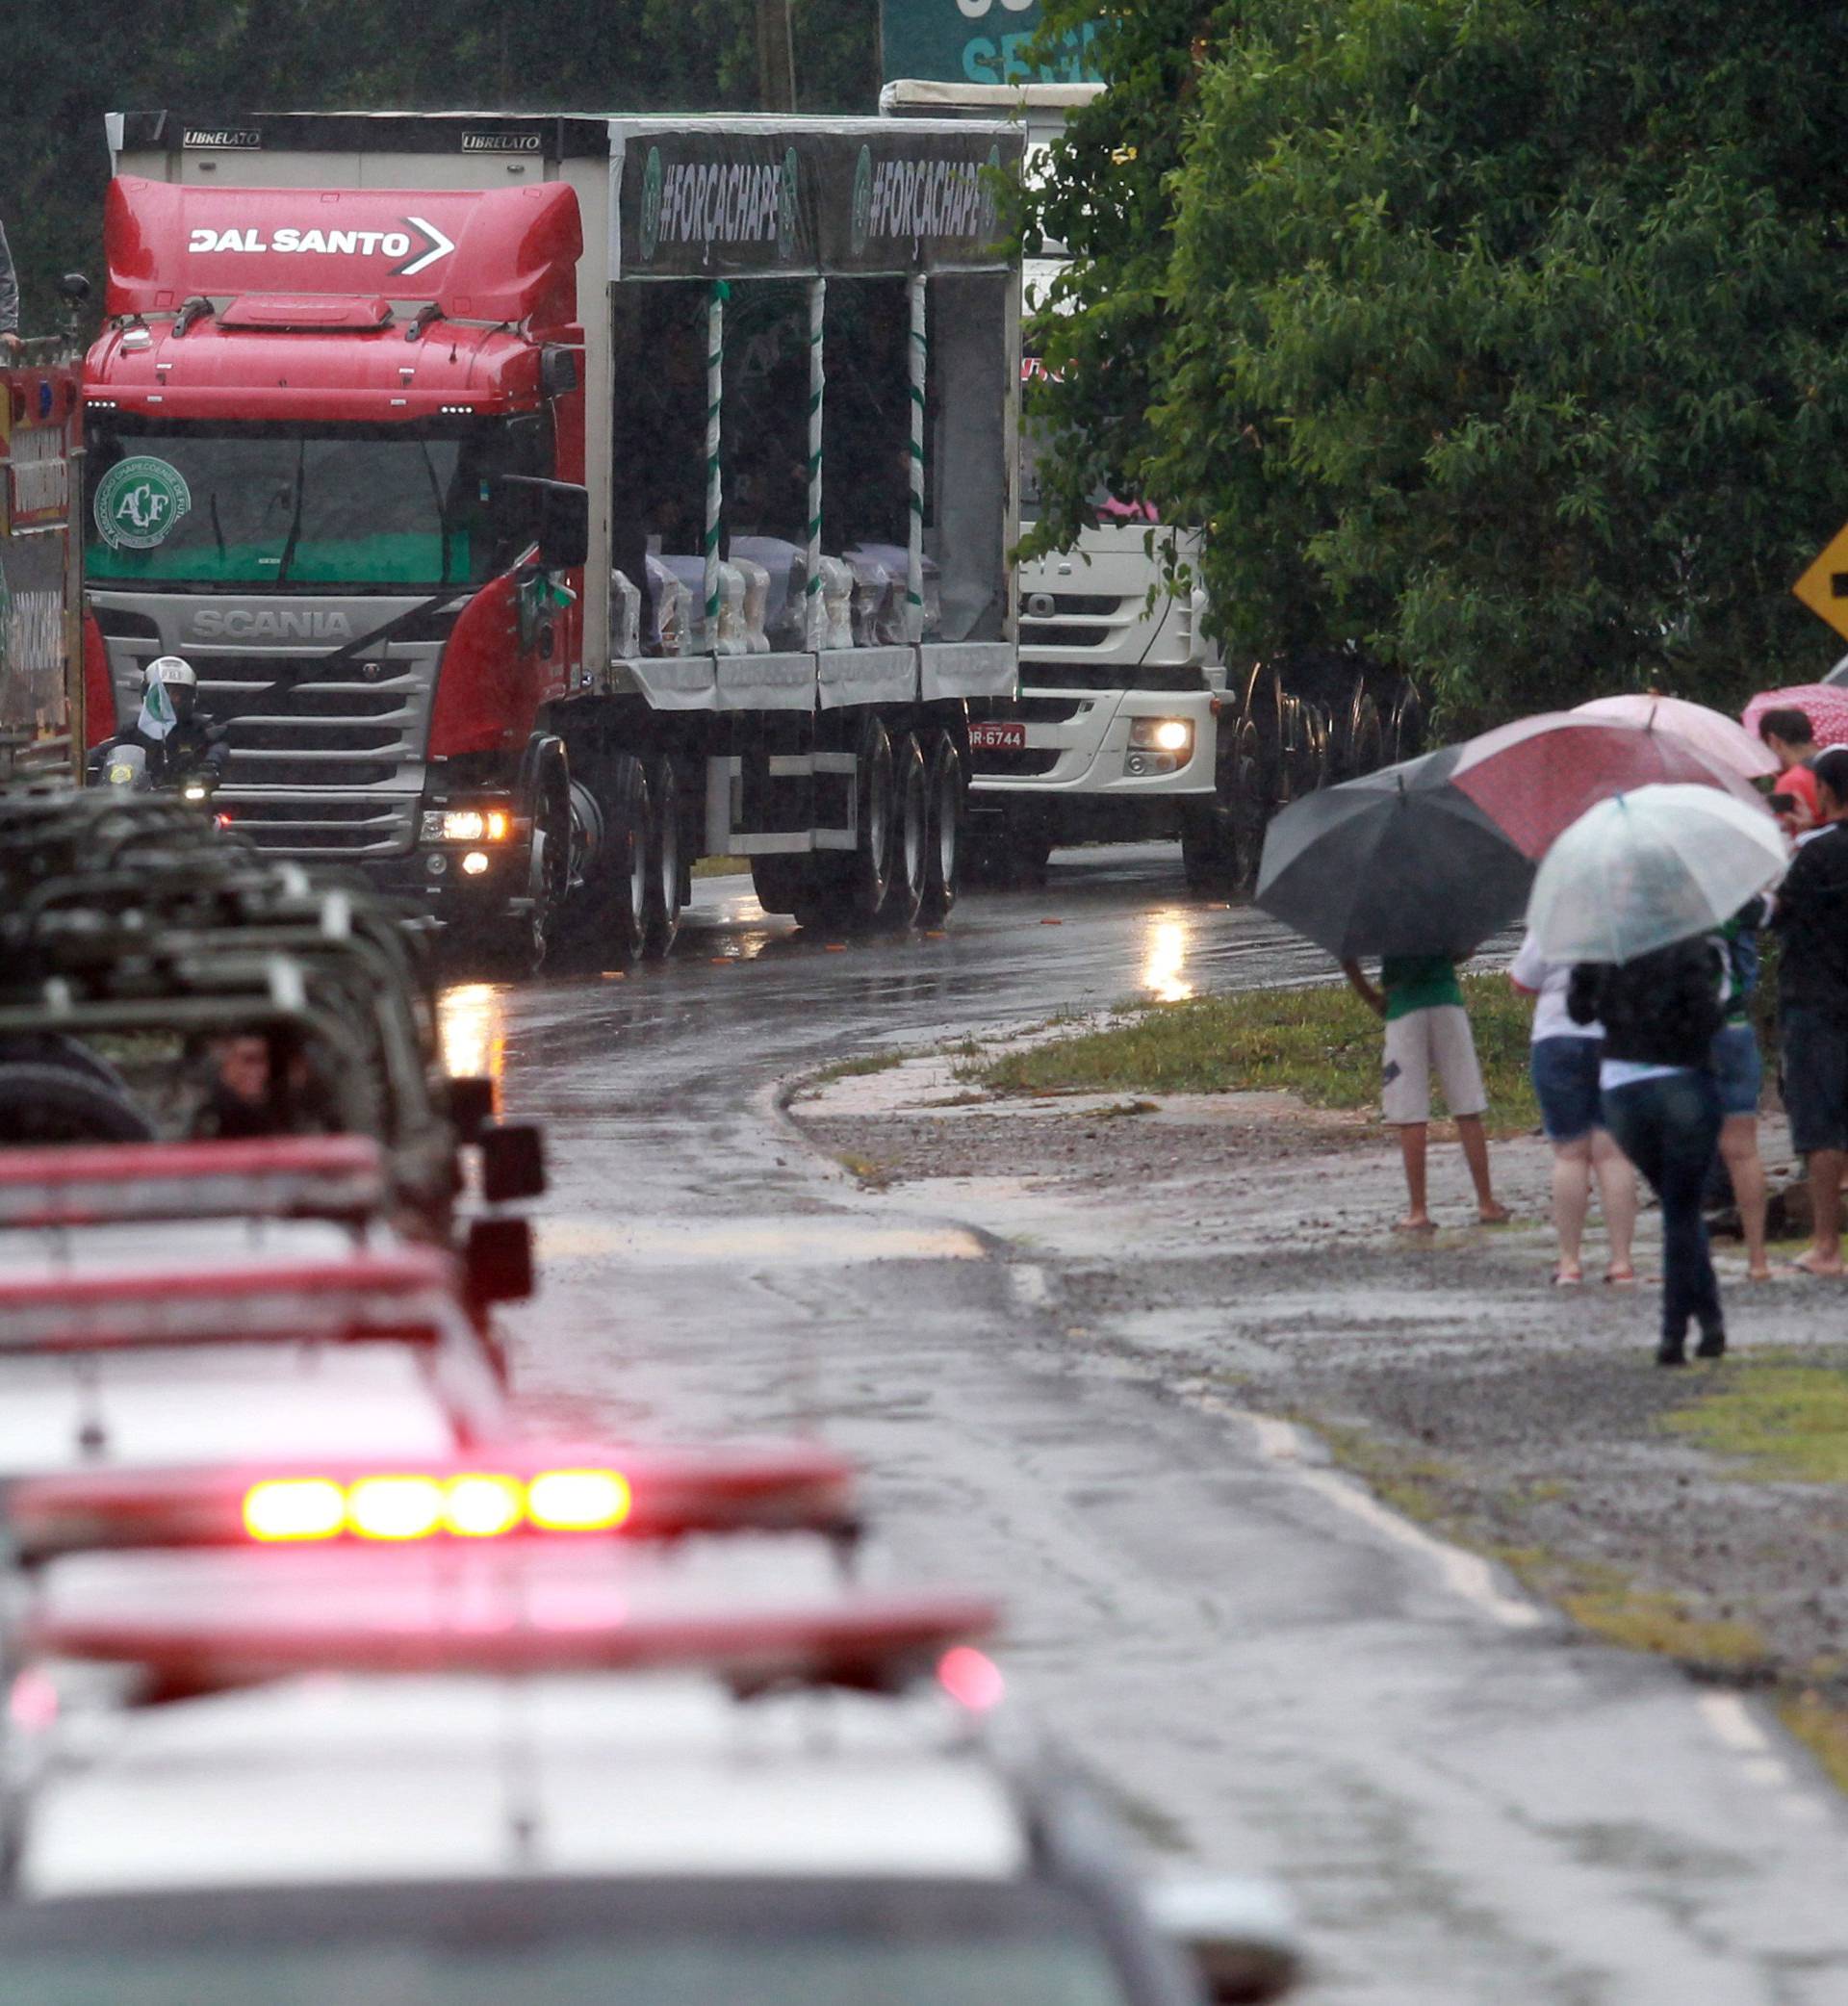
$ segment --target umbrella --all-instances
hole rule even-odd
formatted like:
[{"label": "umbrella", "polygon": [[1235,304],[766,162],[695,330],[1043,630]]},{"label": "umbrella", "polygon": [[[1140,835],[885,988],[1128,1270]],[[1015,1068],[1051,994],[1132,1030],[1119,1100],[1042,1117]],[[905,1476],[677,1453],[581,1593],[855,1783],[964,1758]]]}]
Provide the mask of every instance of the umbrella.
[{"label": "umbrella", "polygon": [[1614,794],[1656,783],[1694,783],[1719,788],[1757,808],[1761,797],[1734,768],[1671,729],[1581,711],[1543,713],[1487,733],[1463,744],[1451,782],[1478,805],[1527,856],[1538,861],[1553,840],[1592,805]]},{"label": "umbrella", "polygon": [[1597,804],[1559,836],[1537,872],[1527,913],[1528,928],[1549,961],[1625,963],[1670,943],[1717,929],[1757,894],[1780,881],[1788,864],[1788,850],[1771,815],[1708,786],[1658,784]]},{"label": "umbrella", "polygon": [[1794,708],[1806,713],[1818,746],[1848,743],[1848,688],[1818,683],[1762,692],[1750,699],[1743,715],[1746,729],[1756,737],[1759,719],[1765,711],[1776,708]]},{"label": "umbrella", "polygon": [[1465,954],[1521,916],[1534,868],[1482,809],[1450,783],[1460,750],[1450,746],[1353,781],[1308,794],[1285,808],[1266,831],[1255,903],[1343,961],[1370,955]]},{"label": "umbrella", "polygon": [[1684,700],[1643,693],[1634,693],[1597,699],[1576,707],[1577,714],[1606,717],[1636,724],[1654,725],[1676,733],[1748,780],[1777,773],[1777,761],[1754,734],[1718,710]]}]

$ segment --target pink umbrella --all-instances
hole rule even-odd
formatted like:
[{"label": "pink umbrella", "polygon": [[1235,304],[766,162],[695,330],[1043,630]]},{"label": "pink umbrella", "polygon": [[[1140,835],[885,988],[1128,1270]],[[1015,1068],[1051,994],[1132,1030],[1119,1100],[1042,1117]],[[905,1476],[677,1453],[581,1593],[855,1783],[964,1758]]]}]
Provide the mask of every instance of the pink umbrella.
[{"label": "pink umbrella", "polygon": [[1461,745],[1449,778],[1453,786],[1472,800],[1529,860],[1543,859],[1554,839],[1595,803],[1653,783],[1688,783],[1712,786],[1763,811],[1763,797],[1734,769],[1672,730],[1587,713],[1583,707],[1570,712],[1542,713],[1489,732]]},{"label": "pink umbrella", "polygon": [[1574,714],[1600,717],[1670,731],[1706,752],[1709,757],[1746,780],[1776,774],[1779,764],[1755,734],[1720,711],[1684,700],[1640,692],[1592,700],[1576,707]]},{"label": "pink umbrella", "polygon": [[1815,742],[1820,746],[1848,742],[1848,689],[1827,684],[1809,684],[1755,694],[1743,712],[1745,728],[1756,737],[1758,720],[1766,710],[1778,708],[1796,708],[1808,716]]}]

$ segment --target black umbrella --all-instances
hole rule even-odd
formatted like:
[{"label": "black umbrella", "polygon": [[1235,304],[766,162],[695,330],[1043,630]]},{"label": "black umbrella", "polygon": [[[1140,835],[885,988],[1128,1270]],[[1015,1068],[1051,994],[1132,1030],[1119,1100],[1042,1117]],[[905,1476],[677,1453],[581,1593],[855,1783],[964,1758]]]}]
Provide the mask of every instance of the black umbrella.
[{"label": "black umbrella", "polygon": [[1390,768],[1306,796],[1287,806],[1267,830],[1256,895],[1257,905],[1345,962],[1365,956],[1463,954],[1523,916],[1535,867],[1482,810],[1450,782],[1461,749],[1449,746]]}]

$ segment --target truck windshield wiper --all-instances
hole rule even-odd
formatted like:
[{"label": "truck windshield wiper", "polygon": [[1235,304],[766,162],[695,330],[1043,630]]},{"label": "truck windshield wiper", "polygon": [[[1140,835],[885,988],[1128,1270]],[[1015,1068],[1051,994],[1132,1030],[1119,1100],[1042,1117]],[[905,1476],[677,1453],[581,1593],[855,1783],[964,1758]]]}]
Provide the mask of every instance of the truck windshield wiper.
[{"label": "truck windshield wiper", "polygon": [[278,584],[287,579],[298,545],[305,499],[305,452],[306,441],[304,436],[298,443],[295,504],[290,527],[276,576]]},{"label": "truck windshield wiper", "polygon": [[426,442],[419,438],[418,444],[437,514],[441,551],[441,567],[439,582],[445,585],[451,583],[451,556],[449,514],[442,485],[438,477]]}]

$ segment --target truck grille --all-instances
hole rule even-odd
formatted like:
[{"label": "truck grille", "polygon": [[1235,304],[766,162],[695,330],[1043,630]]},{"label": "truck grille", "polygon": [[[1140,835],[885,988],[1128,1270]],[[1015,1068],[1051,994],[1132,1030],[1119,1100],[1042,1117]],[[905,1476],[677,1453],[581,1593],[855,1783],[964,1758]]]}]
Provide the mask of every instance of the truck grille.
[{"label": "truck grille", "polygon": [[[407,853],[414,845],[441,649],[466,599],[430,607],[410,599],[313,597],[312,604],[264,598],[104,590],[94,593],[96,615],[108,638],[118,714],[125,725],[138,713],[142,668],[158,653],[184,655],[199,678],[199,711],[227,730],[228,756],[218,799],[238,828],[265,852],[308,858],[359,859]],[[332,661],[349,635],[364,636],[395,619],[402,622],[391,638]],[[321,647],[280,624],[305,609],[329,639]],[[224,631],[232,619],[243,621],[243,633],[267,632],[266,620],[291,636],[273,648]],[[194,638],[208,608],[216,615],[213,639]]]},{"label": "truck grille", "polygon": [[430,677],[423,665],[391,661],[392,676],[360,681],[355,662],[341,662],[330,679],[321,679],[316,656],[211,655],[197,650],[192,658],[200,678],[199,706],[213,720],[228,726],[230,756],[225,777],[229,786],[372,787],[391,782],[404,763],[421,760],[426,734]]},{"label": "truck grille", "polygon": [[228,785],[218,794],[215,805],[231,818],[232,827],[268,854],[332,859],[403,854],[412,847],[420,797],[383,794],[263,794]]},{"label": "truck grille", "polygon": [[1052,771],[1062,756],[1061,748],[1027,747],[1019,750],[971,749],[971,767],[976,775],[1020,778],[1042,776]]}]

